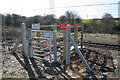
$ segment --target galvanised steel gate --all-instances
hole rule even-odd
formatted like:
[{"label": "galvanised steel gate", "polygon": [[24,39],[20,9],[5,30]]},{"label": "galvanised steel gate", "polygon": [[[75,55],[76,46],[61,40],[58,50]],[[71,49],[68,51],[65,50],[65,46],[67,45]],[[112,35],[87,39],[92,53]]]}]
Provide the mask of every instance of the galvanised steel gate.
[{"label": "galvanised steel gate", "polygon": [[[56,32],[49,31],[39,30],[30,30],[29,35],[29,42],[28,40],[29,44],[28,46],[29,52],[29,57],[43,59],[41,60],[46,60],[51,62],[52,60],[57,61],[57,57],[56,42]],[[54,59],[52,58],[52,54],[54,51]],[[53,40],[53,44],[52,46],[52,42]],[[53,45],[53,49],[52,51],[52,47]],[[52,35],[53,33],[53,37]]]}]

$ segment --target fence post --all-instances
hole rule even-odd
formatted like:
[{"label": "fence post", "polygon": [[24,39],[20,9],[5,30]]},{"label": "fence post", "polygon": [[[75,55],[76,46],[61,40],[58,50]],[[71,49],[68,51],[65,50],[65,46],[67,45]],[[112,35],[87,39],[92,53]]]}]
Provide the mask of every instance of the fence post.
[{"label": "fence post", "polygon": [[70,25],[67,25],[66,28],[66,64],[70,64],[70,31],[71,33]]},{"label": "fence post", "polygon": [[74,40],[77,46],[78,44],[78,24],[75,24],[74,27]]},{"label": "fence post", "polygon": [[54,26],[55,31],[57,32],[57,23],[55,23]]},{"label": "fence post", "polygon": [[[2,59],[2,16],[0,13],[0,59]],[[2,80],[2,60],[0,62],[0,79]]]},{"label": "fence post", "polygon": [[32,58],[31,47],[32,44],[31,43],[31,29],[29,29],[30,32],[28,32],[28,52],[29,58]]},{"label": "fence post", "polygon": [[56,31],[53,31],[53,41],[54,53],[54,62],[57,62],[57,46],[56,43],[57,45],[56,40]]},{"label": "fence post", "polygon": [[52,55],[51,44],[52,44],[51,41],[51,30],[50,32],[50,36],[49,36],[50,38],[49,42],[50,54],[50,64],[52,60],[51,53]]},{"label": "fence post", "polygon": [[26,47],[26,24],[24,23],[22,23],[22,49],[23,55],[27,55],[27,53],[26,50],[27,52]]},{"label": "fence post", "polygon": [[66,29],[63,29],[63,62],[65,60],[66,56]]},{"label": "fence post", "polygon": [[83,48],[83,34],[84,28],[84,24],[81,24],[81,41],[80,43],[81,47],[81,51]]}]

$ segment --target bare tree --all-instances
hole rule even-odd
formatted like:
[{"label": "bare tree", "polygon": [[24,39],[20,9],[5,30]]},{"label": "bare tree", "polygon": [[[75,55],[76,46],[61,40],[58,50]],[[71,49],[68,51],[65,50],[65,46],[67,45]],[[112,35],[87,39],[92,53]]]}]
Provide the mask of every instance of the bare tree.
[{"label": "bare tree", "polygon": [[116,25],[115,21],[112,16],[111,14],[107,13],[105,13],[102,18],[101,23],[101,27],[103,32],[106,33],[112,33],[113,31],[113,29]]},{"label": "bare tree", "polygon": [[76,23],[80,23],[81,22],[81,18],[80,17],[76,12],[72,11],[66,11],[65,15],[63,15],[59,18],[62,23],[66,23],[64,22],[72,24]]}]

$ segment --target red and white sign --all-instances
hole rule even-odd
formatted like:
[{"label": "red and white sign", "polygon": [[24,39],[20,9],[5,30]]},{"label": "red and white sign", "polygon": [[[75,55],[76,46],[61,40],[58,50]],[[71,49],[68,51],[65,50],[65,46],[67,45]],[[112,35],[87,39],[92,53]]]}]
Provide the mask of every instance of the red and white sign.
[{"label": "red and white sign", "polygon": [[60,23],[60,29],[66,29],[66,26],[70,24],[66,23]]}]

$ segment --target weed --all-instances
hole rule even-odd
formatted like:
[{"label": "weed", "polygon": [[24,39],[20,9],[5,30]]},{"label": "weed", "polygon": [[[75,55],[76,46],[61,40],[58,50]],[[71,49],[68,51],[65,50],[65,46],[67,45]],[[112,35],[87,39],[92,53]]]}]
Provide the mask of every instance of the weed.
[{"label": "weed", "polygon": [[16,76],[15,71],[11,72],[9,74],[13,76]]},{"label": "weed", "polygon": [[6,74],[8,70],[3,70],[3,74]]}]

